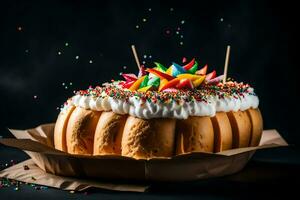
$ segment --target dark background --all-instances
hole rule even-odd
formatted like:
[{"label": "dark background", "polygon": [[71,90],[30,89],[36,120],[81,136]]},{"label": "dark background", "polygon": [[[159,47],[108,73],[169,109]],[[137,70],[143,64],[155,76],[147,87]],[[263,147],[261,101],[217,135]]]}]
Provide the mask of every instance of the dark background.
[{"label": "dark background", "polygon": [[[14,191],[14,187],[0,188],[0,196],[4,198],[17,199],[54,199],[78,198],[97,199],[127,199],[158,199],[193,198],[230,199],[283,198],[297,194],[298,190],[295,180],[299,180],[300,150],[299,115],[299,89],[298,70],[299,66],[298,45],[296,29],[299,27],[298,6],[290,1],[230,1],[193,1],[189,0],[173,1],[95,1],[72,0],[68,1],[8,1],[0,3],[0,137],[11,137],[6,128],[27,129],[43,123],[54,122],[58,114],[60,105],[78,89],[84,89],[91,85],[95,86],[109,80],[120,78],[119,72],[136,72],[137,68],[131,52],[130,45],[135,43],[141,61],[145,61],[147,67],[152,67],[152,61],[159,61],[167,66],[173,61],[181,63],[182,57],[195,57],[200,61],[200,65],[208,64],[211,70],[216,69],[220,75],[223,71],[226,46],[231,45],[231,55],[228,75],[238,81],[243,81],[251,84],[260,98],[260,106],[264,119],[265,129],[277,129],[290,144],[296,144],[286,148],[273,149],[258,151],[241,174],[249,174],[243,182],[234,182],[224,179],[214,179],[192,183],[155,184],[151,193],[138,194],[112,192],[97,190],[87,197],[82,194],[75,195],[64,191],[51,189],[37,191],[29,186],[22,186],[19,191]],[[29,157],[20,151],[0,145],[0,170],[7,167],[6,163],[19,162]],[[180,28],[179,35],[175,32]]]},{"label": "dark background", "polygon": [[[290,144],[299,144],[299,107],[298,102],[299,84],[296,60],[296,32],[298,21],[296,6],[290,2],[256,1],[189,1],[78,1],[8,1],[11,3],[1,3],[0,10],[0,107],[1,113],[0,124],[1,130],[0,135],[6,138],[9,134],[6,128],[30,128],[43,123],[54,122],[59,112],[57,108],[69,97],[73,95],[73,90],[84,89],[91,85],[95,86],[113,78],[118,79],[120,72],[136,72],[137,68],[131,52],[130,45],[135,43],[141,61],[145,61],[147,66],[152,67],[152,61],[158,61],[168,66],[173,61],[180,63],[184,56],[190,59],[196,56],[201,65],[208,64],[211,70],[216,69],[220,75],[223,70],[226,45],[230,44],[232,48],[228,75],[238,81],[243,81],[251,84],[260,98],[260,106],[264,119],[265,129],[277,129]],[[179,26],[180,34],[175,33]]]}]

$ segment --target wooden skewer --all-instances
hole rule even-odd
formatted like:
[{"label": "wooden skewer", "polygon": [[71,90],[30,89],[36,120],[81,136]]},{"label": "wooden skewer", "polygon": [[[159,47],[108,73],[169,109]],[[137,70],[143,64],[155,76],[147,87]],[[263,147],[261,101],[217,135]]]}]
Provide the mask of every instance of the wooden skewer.
[{"label": "wooden skewer", "polygon": [[227,78],[228,66],[230,54],[230,45],[228,45],[227,48],[225,61],[224,70],[223,85],[225,83]]},{"label": "wooden skewer", "polygon": [[135,60],[139,69],[141,68],[139,60],[137,54],[136,50],[134,45],[131,45],[131,46]]}]

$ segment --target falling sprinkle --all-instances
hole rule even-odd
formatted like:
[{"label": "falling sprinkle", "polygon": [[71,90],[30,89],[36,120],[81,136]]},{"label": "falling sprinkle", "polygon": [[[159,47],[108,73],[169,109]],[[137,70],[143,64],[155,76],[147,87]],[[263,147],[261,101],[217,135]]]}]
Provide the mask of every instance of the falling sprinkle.
[{"label": "falling sprinkle", "polygon": [[183,38],[183,35],[180,35],[180,38]]},{"label": "falling sprinkle", "polygon": [[71,86],[74,84],[71,82],[68,84]]},{"label": "falling sprinkle", "polygon": [[79,58],[79,56],[77,56],[74,58],[78,60]]},{"label": "falling sprinkle", "polygon": [[168,27],[163,30],[163,35],[167,37],[171,37],[172,35],[172,29]]},{"label": "falling sprinkle", "polygon": [[92,64],[94,62],[91,60],[89,60],[89,63]]},{"label": "falling sprinkle", "polygon": [[139,29],[139,25],[136,25],[136,29]]},{"label": "falling sprinkle", "polygon": [[173,12],[174,10],[174,8],[170,8],[170,11]]},{"label": "falling sprinkle", "polygon": [[152,57],[152,55],[149,55],[150,60]]},{"label": "falling sprinkle", "polygon": [[127,69],[127,66],[123,66],[123,69]]},{"label": "falling sprinkle", "polygon": [[37,95],[34,95],[33,98],[36,99],[37,99]]},{"label": "falling sprinkle", "polygon": [[76,92],[77,91],[73,90],[73,93],[76,94]]},{"label": "falling sprinkle", "polygon": [[63,81],[62,86],[65,86],[65,83]]},{"label": "falling sprinkle", "polygon": [[185,63],[187,61],[186,57],[183,57],[182,59],[182,63]]},{"label": "falling sprinkle", "polygon": [[179,26],[177,29],[179,32],[181,30]]},{"label": "falling sprinkle", "polygon": [[148,20],[145,18],[143,18],[142,21],[145,22]]},{"label": "falling sprinkle", "polygon": [[144,58],[147,58],[147,55],[143,55]]},{"label": "falling sprinkle", "polygon": [[18,31],[22,31],[23,28],[20,26],[18,27],[17,28]]},{"label": "falling sprinkle", "polygon": [[184,24],[185,22],[185,20],[183,20],[182,19],[181,24]]},{"label": "falling sprinkle", "polygon": [[180,45],[183,45],[183,42],[180,42]]},{"label": "falling sprinkle", "polygon": [[150,8],[147,10],[150,12],[153,10]]},{"label": "falling sprinkle", "polygon": [[147,62],[143,61],[141,62],[144,64]]},{"label": "falling sprinkle", "polygon": [[17,191],[19,190],[19,187],[15,187],[14,190]]},{"label": "falling sprinkle", "polygon": [[58,51],[58,55],[61,55],[61,53],[62,52]]},{"label": "falling sprinkle", "polygon": [[61,108],[57,107],[56,106],[56,110],[59,110]]},{"label": "falling sprinkle", "polygon": [[67,42],[66,41],[65,46],[69,46],[69,43]]},{"label": "falling sprinkle", "polygon": [[177,36],[179,33],[179,31],[176,31]]},{"label": "falling sprinkle", "polygon": [[27,49],[24,51],[27,53],[30,51]]},{"label": "falling sprinkle", "polygon": [[70,192],[71,194],[75,193],[75,191],[71,190]]},{"label": "falling sprinkle", "polygon": [[120,72],[119,75],[122,75],[123,73],[124,72]]},{"label": "falling sprinkle", "polygon": [[223,22],[225,20],[222,18],[220,18],[220,21]]},{"label": "falling sprinkle", "polygon": [[68,86],[65,86],[65,89],[68,89]]}]

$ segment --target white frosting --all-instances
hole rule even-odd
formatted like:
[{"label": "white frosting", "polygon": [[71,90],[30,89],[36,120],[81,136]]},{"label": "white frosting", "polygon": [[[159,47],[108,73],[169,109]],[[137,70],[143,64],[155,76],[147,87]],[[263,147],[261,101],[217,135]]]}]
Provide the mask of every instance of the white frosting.
[{"label": "white frosting", "polygon": [[[147,119],[154,118],[168,118],[185,119],[191,116],[214,116],[218,112],[224,111],[222,112],[236,111],[240,110],[242,111],[251,108],[258,108],[259,100],[257,96],[253,94],[245,93],[239,96],[231,97],[220,98],[217,96],[210,96],[207,98],[207,102],[201,101],[194,101],[178,103],[175,101],[168,103],[152,102],[144,101],[135,96],[131,97],[126,101],[125,99],[119,99],[106,95],[106,93],[103,93],[98,97],[79,95],[74,95],[68,102],[68,106],[73,105],[81,107],[87,109],[98,111],[112,111],[119,114],[127,114],[141,118]],[[253,88],[249,88],[250,93],[253,93]],[[66,109],[66,105],[62,110],[62,112]]]}]

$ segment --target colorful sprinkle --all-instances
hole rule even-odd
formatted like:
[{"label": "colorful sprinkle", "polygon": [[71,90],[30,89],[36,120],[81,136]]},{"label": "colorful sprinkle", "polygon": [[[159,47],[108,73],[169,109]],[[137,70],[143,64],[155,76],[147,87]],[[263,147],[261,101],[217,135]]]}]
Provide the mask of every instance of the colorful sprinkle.
[{"label": "colorful sprinkle", "polygon": [[231,81],[227,82],[224,84],[220,82],[216,84],[202,84],[199,88],[190,90],[190,89],[177,90],[176,92],[167,92],[149,91],[145,92],[131,91],[120,88],[118,85],[124,81],[116,81],[112,80],[112,83],[107,83],[102,86],[97,86],[94,88],[90,87],[89,89],[85,90],[80,90],[76,93],[77,95],[97,97],[102,97],[104,91],[108,97],[109,96],[118,99],[123,99],[127,100],[131,97],[136,97],[148,101],[164,103],[169,103],[173,101],[179,102],[186,101],[188,102],[193,101],[202,101],[206,102],[209,96],[217,96],[220,98],[229,97],[233,97],[240,98],[243,94],[247,93],[252,95],[256,95],[248,91],[250,84],[239,83]]}]

